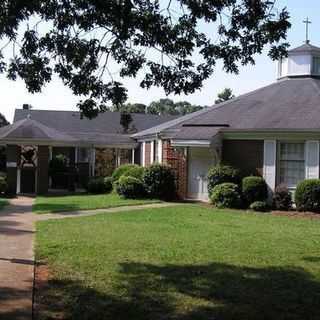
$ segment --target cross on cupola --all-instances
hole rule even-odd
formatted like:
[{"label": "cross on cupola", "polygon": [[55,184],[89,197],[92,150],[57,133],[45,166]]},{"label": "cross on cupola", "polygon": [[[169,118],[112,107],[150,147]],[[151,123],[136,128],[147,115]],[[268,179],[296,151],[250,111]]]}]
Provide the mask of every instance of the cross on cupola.
[{"label": "cross on cupola", "polygon": [[303,24],[304,22],[306,26],[306,42],[308,45],[310,41],[309,38],[309,24],[313,23],[309,20],[308,16],[306,19],[307,20],[303,20]]}]

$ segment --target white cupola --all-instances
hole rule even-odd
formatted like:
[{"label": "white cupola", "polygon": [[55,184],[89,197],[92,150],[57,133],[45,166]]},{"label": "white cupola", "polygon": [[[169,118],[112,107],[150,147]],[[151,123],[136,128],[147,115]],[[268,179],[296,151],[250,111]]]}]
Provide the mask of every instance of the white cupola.
[{"label": "white cupola", "polygon": [[289,77],[320,77],[320,48],[312,45],[311,45],[307,39],[306,43],[298,47],[288,51],[288,57],[281,59],[278,63],[278,79]]}]

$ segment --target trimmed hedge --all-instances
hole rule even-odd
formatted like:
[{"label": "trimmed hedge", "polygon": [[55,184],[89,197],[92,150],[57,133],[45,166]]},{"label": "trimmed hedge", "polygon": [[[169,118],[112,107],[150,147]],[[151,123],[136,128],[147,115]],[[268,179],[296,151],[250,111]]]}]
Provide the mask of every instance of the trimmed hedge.
[{"label": "trimmed hedge", "polygon": [[145,169],[143,176],[143,181],[146,191],[149,196],[153,198],[157,198],[165,200],[170,200],[176,197],[176,190],[175,177],[173,172],[171,168],[167,166],[158,164],[155,164]]},{"label": "trimmed hedge", "polygon": [[299,183],[297,186],[295,193],[295,200],[296,206],[298,211],[305,211],[320,212],[320,179],[308,179],[310,180],[305,180]]},{"label": "trimmed hedge", "polygon": [[265,212],[269,211],[270,208],[269,207],[266,201],[257,201],[253,202],[250,206],[250,209],[254,211],[261,212]]},{"label": "trimmed hedge", "polygon": [[137,198],[141,198],[146,195],[145,194],[145,189],[142,181],[141,180],[134,177],[128,176],[121,176],[116,185],[116,191],[119,195],[124,197],[125,198],[129,198],[133,199]]},{"label": "trimmed hedge", "polygon": [[221,208],[240,208],[242,204],[241,197],[238,185],[233,183],[223,183],[214,187],[211,194],[210,198],[212,202],[216,207]]},{"label": "trimmed hedge", "polygon": [[110,180],[110,178],[96,177],[92,178],[91,178],[88,183],[87,189],[89,193],[98,194],[108,193],[111,192],[112,188],[112,184]]},{"label": "trimmed hedge", "polygon": [[239,184],[240,180],[240,178],[239,171],[231,166],[223,165],[217,165],[215,166],[210,168],[207,175],[208,183],[208,189],[209,195],[211,194],[215,186],[219,185],[220,184],[228,182],[231,183]]},{"label": "trimmed hedge", "polygon": [[265,201],[268,197],[268,191],[267,186],[265,181],[262,177],[256,176],[251,176],[243,178],[242,183],[242,192],[243,198],[247,205],[249,205],[257,201]]},{"label": "trimmed hedge", "polygon": [[276,187],[276,188],[273,195],[273,207],[277,210],[289,211],[292,207],[292,196],[289,190],[286,185],[282,184],[281,184]]},{"label": "trimmed hedge", "polygon": [[8,189],[8,185],[5,177],[1,176],[0,177],[0,193],[5,193],[7,190]]},{"label": "trimmed hedge", "polygon": [[132,168],[136,168],[140,166],[133,164],[124,164],[115,169],[112,175],[113,182],[114,182],[118,181],[120,177],[128,171],[132,169]]}]

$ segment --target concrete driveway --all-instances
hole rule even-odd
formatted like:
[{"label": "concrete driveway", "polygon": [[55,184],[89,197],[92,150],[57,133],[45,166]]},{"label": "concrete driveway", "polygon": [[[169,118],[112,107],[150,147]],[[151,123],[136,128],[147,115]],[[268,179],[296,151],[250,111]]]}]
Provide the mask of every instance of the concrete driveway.
[{"label": "concrete driveway", "polygon": [[33,198],[25,197],[19,197],[19,198],[11,200],[11,204],[0,211],[0,319],[13,320],[32,320],[32,305],[34,262],[33,251],[34,221],[35,219],[32,210]]}]

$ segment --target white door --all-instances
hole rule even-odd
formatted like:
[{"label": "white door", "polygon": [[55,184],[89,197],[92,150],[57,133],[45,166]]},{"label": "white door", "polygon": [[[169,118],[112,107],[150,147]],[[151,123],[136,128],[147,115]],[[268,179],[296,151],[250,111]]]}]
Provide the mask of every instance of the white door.
[{"label": "white door", "polygon": [[210,152],[209,148],[189,148],[188,161],[188,197],[192,199],[202,200],[207,201],[209,197],[208,198],[207,181],[207,174],[209,169],[214,163],[214,157],[212,152]]}]

